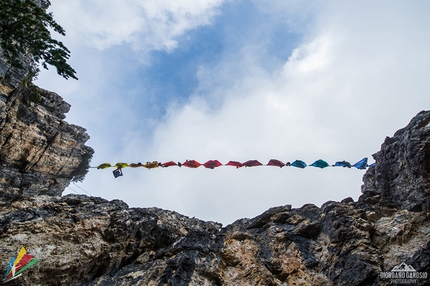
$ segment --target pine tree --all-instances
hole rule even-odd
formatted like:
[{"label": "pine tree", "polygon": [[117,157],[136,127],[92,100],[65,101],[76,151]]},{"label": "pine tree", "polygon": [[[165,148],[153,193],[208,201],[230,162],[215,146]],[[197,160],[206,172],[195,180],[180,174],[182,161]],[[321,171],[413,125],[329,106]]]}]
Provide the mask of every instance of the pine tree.
[{"label": "pine tree", "polygon": [[3,51],[3,56],[12,67],[23,68],[19,58],[24,54],[30,54],[35,62],[42,65],[47,70],[49,65],[53,66],[57,69],[57,73],[66,79],[72,78],[77,79],[76,72],[67,62],[70,56],[70,52],[61,41],[57,41],[51,37],[50,29],[65,37],[65,31],[53,18],[53,14],[46,11],[51,4],[48,0],[40,0],[39,5],[30,0],[0,0],[0,47]]}]

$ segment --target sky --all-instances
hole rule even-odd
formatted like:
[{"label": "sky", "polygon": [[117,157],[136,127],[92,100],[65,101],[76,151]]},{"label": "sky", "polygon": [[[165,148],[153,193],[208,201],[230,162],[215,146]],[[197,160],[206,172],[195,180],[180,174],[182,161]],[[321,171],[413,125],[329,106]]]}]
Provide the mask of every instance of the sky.
[{"label": "sky", "polygon": [[[367,156],[373,164],[372,154],[378,151],[385,138],[406,125],[419,112],[430,107],[430,70],[430,1],[311,1],[287,0],[208,0],[204,1],[170,0],[81,0],[69,1],[51,0],[54,17],[66,31],[66,37],[57,36],[71,51],[70,63],[77,72],[78,80],[66,80],[56,74],[55,69],[42,70],[36,83],[41,87],[56,92],[72,105],[65,121],[85,127],[91,138],[86,144],[95,149],[91,165],[97,167],[100,163],[167,161],[182,162],[193,159],[201,163],[215,159],[225,164],[231,160],[243,162],[255,158],[265,165],[271,158],[289,162],[299,159],[309,164],[321,158],[331,164],[344,160],[354,163]],[[82,183],[71,184],[64,193],[85,193],[109,199],[121,199],[133,207],[157,207],[175,211],[190,217],[229,224],[238,219],[255,217],[271,207],[290,204],[297,209],[308,202],[319,206],[329,200],[339,201],[348,197],[357,200],[361,193],[363,170],[334,167],[324,169],[264,166],[247,168],[223,166],[215,169],[175,167],[151,169],[139,168],[123,168],[123,177],[113,178],[112,169],[91,169]]]}]

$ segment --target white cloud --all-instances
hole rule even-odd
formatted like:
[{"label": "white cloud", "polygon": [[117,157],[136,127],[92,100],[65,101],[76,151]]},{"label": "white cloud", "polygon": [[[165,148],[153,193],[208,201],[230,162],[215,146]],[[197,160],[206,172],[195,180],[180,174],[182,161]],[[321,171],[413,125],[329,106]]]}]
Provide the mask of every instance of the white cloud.
[{"label": "white cloud", "polygon": [[[186,106],[171,111],[165,122],[157,128],[151,153],[157,158],[178,160],[193,159],[203,162],[210,159],[218,159],[225,163],[229,160],[259,159],[264,165],[271,157],[285,160],[303,159],[309,164],[320,157],[330,162],[346,159],[353,163],[377,151],[385,136],[406,125],[409,119],[422,109],[428,108],[430,102],[427,95],[429,83],[421,76],[430,72],[430,57],[422,52],[428,49],[428,19],[414,18],[412,9],[398,7],[385,16],[385,6],[360,7],[329,5],[320,11],[311,37],[297,48],[282,68],[267,72],[261,69],[261,58],[253,54],[261,51],[243,48],[239,54],[229,55],[215,67],[201,72],[202,83],[210,87],[201,86],[200,90],[213,90],[211,95],[195,95]],[[224,166],[222,170],[170,170],[167,179],[163,172],[145,175],[145,181],[157,190],[158,204],[207,219],[228,221],[245,216],[254,216],[271,206],[292,203],[297,207],[308,202],[320,204],[329,199],[339,200],[348,196],[356,198],[360,195],[361,171],[337,168],[321,170],[310,168],[299,170],[292,168],[276,169],[265,167],[236,170]],[[421,29],[411,33],[403,25]],[[214,97],[221,106],[211,108]]]},{"label": "white cloud", "polygon": [[147,52],[151,50],[165,50],[170,51],[178,45],[178,38],[188,31],[197,27],[209,24],[213,17],[217,15],[219,6],[225,1],[221,0],[185,1],[150,0],[112,0],[102,1],[91,0],[87,1],[52,1],[52,9],[56,18],[61,19],[60,23],[69,32],[67,41],[82,45],[92,46],[102,50],[116,45],[129,44],[137,50]]},{"label": "white cloud", "polygon": [[[57,92],[72,104],[72,110],[67,116],[67,121],[87,127],[92,138],[89,144],[102,144],[102,142],[111,141],[110,147],[101,146],[95,149],[104,155],[116,147],[111,145],[120,143],[123,147],[124,136],[134,132],[142,126],[142,116],[129,110],[136,107],[136,98],[141,97],[143,102],[148,96],[147,90],[138,84],[124,88],[125,82],[141,80],[138,77],[139,62],[148,63],[147,53],[154,50],[163,50],[172,51],[186,32],[201,26],[208,25],[217,14],[220,6],[225,0],[185,1],[170,1],[160,0],[140,1],[132,0],[120,1],[116,0],[100,1],[54,1],[50,8],[57,22],[65,28],[67,36],[61,39],[71,51],[70,65],[76,70],[79,81],[67,80],[57,76],[53,68],[49,71],[42,71],[38,81],[39,85]],[[117,137],[114,139],[100,138],[103,136]],[[143,123],[147,125],[149,120],[147,115]],[[133,129],[124,133],[124,129]],[[142,112],[147,112],[143,105]]]}]

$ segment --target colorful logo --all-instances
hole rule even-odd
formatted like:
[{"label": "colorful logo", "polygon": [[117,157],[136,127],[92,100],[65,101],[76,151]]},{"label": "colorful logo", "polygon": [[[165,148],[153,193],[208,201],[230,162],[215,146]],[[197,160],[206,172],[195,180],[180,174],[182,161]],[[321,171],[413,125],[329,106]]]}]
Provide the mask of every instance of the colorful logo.
[{"label": "colorful logo", "polygon": [[5,283],[17,278],[22,275],[23,272],[38,262],[38,259],[36,258],[32,255],[27,253],[26,249],[23,247],[21,247],[20,252],[19,250],[18,255],[10,260],[9,264],[3,279],[3,283]]}]

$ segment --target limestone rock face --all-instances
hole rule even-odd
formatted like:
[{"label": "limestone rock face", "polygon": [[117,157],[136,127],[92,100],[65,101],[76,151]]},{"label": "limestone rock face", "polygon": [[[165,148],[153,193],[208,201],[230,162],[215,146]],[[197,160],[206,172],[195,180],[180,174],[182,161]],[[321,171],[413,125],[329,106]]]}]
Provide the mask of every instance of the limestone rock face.
[{"label": "limestone rock face", "polygon": [[59,95],[39,88],[35,86],[27,87],[21,86],[13,87],[13,84],[0,84],[0,204],[23,197],[30,197],[38,195],[49,195],[60,196],[73,177],[78,176],[79,171],[95,151],[84,144],[89,138],[84,128],[70,124],[64,121],[65,113],[69,111],[70,107]]},{"label": "limestone rock face", "polygon": [[26,76],[30,67],[33,58],[29,54],[21,56],[21,63],[23,67],[22,69],[13,67],[4,59],[3,55],[3,51],[0,47],[0,83],[9,87],[13,88],[17,87]]},{"label": "limestone rock face", "polygon": [[[69,195],[64,197],[36,196],[20,199],[0,207],[0,262],[3,269],[22,244],[41,261],[10,285],[346,285],[390,285],[391,281],[379,275],[404,262],[423,274],[430,271],[430,217],[428,209],[428,150],[430,111],[418,113],[408,126],[385,140],[379,152],[375,154],[376,164],[366,172],[362,189],[363,194],[356,203],[350,197],[339,202],[329,201],[320,207],[310,204],[295,209],[288,205],[271,208],[254,219],[241,219],[226,227],[214,222],[206,222],[170,211],[153,208],[130,208],[119,200],[112,201],[79,195]],[[429,285],[429,279],[421,278],[409,285]]]},{"label": "limestone rock face", "polygon": [[373,155],[377,163],[375,167],[370,169],[364,176],[364,184],[362,188],[365,197],[380,200],[380,204],[405,209],[412,211],[424,211],[429,212],[430,206],[430,111],[423,111],[413,118],[409,124],[404,128],[397,131],[393,137],[387,137],[381,147],[380,151]]}]

